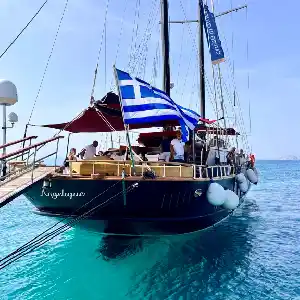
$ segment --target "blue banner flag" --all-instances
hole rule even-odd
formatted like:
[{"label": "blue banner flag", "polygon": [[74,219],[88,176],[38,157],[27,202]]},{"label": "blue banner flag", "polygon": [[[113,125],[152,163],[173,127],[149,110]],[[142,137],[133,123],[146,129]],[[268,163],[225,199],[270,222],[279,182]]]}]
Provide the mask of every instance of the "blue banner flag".
[{"label": "blue banner flag", "polygon": [[[115,69],[117,84],[119,89],[120,99],[122,105],[124,124],[131,124],[152,123],[171,120],[169,121],[177,120],[182,128],[186,126],[193,131],[201,116],[192,110],[183,107],[177,104],[163,91],[151,86],[150,84],[138,78],[136,78],[125,72],[118,69]],[[184,140],[187,140],[185,127],[182,134]]]},{"label": "blue banner flag", "polygon": [[200,0],[201,2],[201,16],[206,34],[208,44],[211,56],[212,65],[213,64],[218,64],[224,61],[225,61],[224,54],[221,43],[219,37],[214,14],[210,12],[208,6],[204,4],[202,0]]}]

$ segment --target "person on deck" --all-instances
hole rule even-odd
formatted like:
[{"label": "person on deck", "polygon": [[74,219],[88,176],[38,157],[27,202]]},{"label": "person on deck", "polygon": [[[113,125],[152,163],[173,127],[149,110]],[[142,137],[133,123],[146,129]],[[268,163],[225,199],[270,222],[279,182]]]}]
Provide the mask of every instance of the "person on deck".
[{"label": "person on deck", "polygon": [[98,141],[93,141],[93,143],[84,147],[78,155],[78,158],[80,155],[81,159],[87,160],[91,159],[96,156],[96,150],[98,145]]},{"label": "person on deck", "polygon": [[181,131],[177,131],[176,136],[176,138],[171,141],[170,150],[171,154],[172,162],[184,162],[184,150],[185,144],[182,140],[182,135]]},{"label": "person on deck", "polygon": [[230,165],[234,165],[235,161],[235,154],[236,154],[235,152],[236,148],[234,147],[228,152],[227,157],[227,163]]},{"label": "person on deck", "polygon": [[237,156],[237,165],[241,166],[246,162],[246,158],[244,153],[242,148],[241,150],[240,148],[240,152]]},{"label": "person on deck", "polygon": [[163,139],[161,143],[160,148],[161,152],[159,156],[159,161],[162,161],[169,162],[170,158],[170,143],[169,139],[165,136],[163,136]]},{"label": "person on deck", "polygon": [[75,148],[71,148],[69,153],[66,158],[64,162],[64,168],[65,166],[63,173],[66,174],[70,174],[70,165],[69,161],[77,161],[76,154],[76,150]]}]

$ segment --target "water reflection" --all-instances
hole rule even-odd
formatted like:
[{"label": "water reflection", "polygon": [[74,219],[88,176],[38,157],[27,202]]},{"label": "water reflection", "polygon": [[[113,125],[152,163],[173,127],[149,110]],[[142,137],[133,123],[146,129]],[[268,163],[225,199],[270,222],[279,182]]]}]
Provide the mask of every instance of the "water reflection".
[{"label": "water reflection", "polygon": [[251,227],[255,225],[255,217],[249,216],[249,210],[257,206],[253,201],[245,205],[244,209],[238,211],[235,216],[228,219],[215,229],[210,229],[204,232],[186,236],[167,239],[163,239],[169,244],[169,250],[165,256],[152,267],[140,274],[139,279],[130,291],[130,297],[143,296],[143,299],[177,299],[224,299],[223,290],[234,289],[234,285],[238,285],[245,280],[249,267],[249,263],[248,256],[252,248],[252,242],[253,236]]},{"label": "water reflection", "polygon": [[142,250],[144,239],[138,237],[116,236],[103,236],[103,237],[100,243],[98,250],[97,250],[102,258],[107,261],[114,259],[120,259],[125,258],[130,255],[132,255]]}]

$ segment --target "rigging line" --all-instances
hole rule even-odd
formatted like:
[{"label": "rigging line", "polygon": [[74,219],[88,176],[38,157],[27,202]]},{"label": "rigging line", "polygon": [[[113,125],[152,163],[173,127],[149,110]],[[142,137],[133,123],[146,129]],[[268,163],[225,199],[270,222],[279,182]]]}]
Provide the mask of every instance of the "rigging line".
[{"label": "rigging line", "polygon": [[[238,93],[237,93],[235,81],[234,75],[231,71],[231,78],[233,89],[235,92],[235,94],[234,94],[238,109],[238,111],[241,123],[241,130],[246,131],[245,128],[245,124],[242,113],[239,100]],[[229,52],[226,36],[223,34],[222,30],[220,31],[224,39],[224,44],[227,52]],[[232,66],[231,62],[230,57],[227,57],[227,59],[225,63],[228,63],[231,70],[232,72]],[[226,88],[227,85],[225,79],[224,79],[223,83]],[[229,97],[230,99],[231,95],[231,93]]]},{"label": "rigging line", "polygon": [[[78,223],[82,219],[88,216],[92,213],[97,209],[108,204],[111,200],[124,193],[123,189],[122,191],[109,198],[104,202],[101,203],[95,207],[91,209],[85,213],[73,219],[73,220],[66,224],[62,226],[53,232],[51,237],[51,233],[46,239],[41,240],[39,244],[35,244],[30,248],[25,250],[17,255],[13,258],[10,259],[6,262],[0,265],[0,270],[3,269],[10,264],[28,254],[52,239],[66,231],[70,229],[74,224]],[[126,193],[131,191],[130,189],[135,185],[133,184],[125,190]]]},{"label": "rigging line", "polygon": [[0,60],[2,58],[13,45],[33,21],[40,12],[42,10],[49,0],[46,0],[41,6],[38,10],[30,20],[25,26],[19,33],[15,38],[2,53],[0,56]]},{"label": "rigging line", "polygon": [[[121,29],[119,34],[117,47],[115,59],[115,66],[117,61],[118,58],[121,41],[121,38],[123,34],[123,30],[124,28],[123,24],[124,24],[125,15],[128,5],[124,2],[125,3],[123,12],[122,16],[121,25]],[[114,76],[112,76],[110,87],[110,91],[111,90],[113,89],[115,80],[114,81]]]},{"label": "rigging line", "polygon": [[152,71],[152,75],[151,80],[150,82],[152,86],[156,86],[157,70],[157,63],[158,65],[157,58],[157,54],[156,56],[157,49],[159,46],[159,42],[157,42],[157,44],[153,59]]},{"label": "rigging line", "polygon": [[181,102],[183,102],[184,93],[186,92],[186,85],[188,76],[191,69],[190,67],[192,60],[193,56],[191,55],[189,59],[187,70],[185,77],[185,78],[182,90],[181,98]]},{"label": "rigging line", "polygon": [[[149,38],[148,36],[147,43],[145,45],[145,50],[143,51],[144,55],[143,61],[140,63],[140,67],[138,71],[138,76],[142,76],[142,78],[145,78],[147,64],[149,60],[150,61],[149,57],[151,53],[149,53],[149,44],[151,40],[153,32],[157,32],[159,28],[159,24],[157,24],[157,28],[156,29],[152,29],[151,32],[149,34]],[[155,23],[154,23],[152,28],[155,26]]]},{"label": "rigging line", "polygon": [[135,11],[134,21],[132,33],[130,47],[129,54],[130,56],[127,67],[128,68],[130,67],[130,63],[133,57],[133,52],[134,38],[137,38],[137,31],[139,15],[140,1],[141,0],[136,0]]},{"label": "rigging line", "polygon": [[113,131],[117,131],[116,130],[106,118],[102,112],[100,110],[96,109],[97,114],[99,115],[109,128],[110,129]]},{"label": "rigging line", "polygon": [[[130,72],[132,73],[137,72],[136,68],[140,65],[142,59],[144,59],[145,48],[147,47],[147,43],[148,43],[151,37],[153,30],[154,25],[155,27],[155,18],[157,14],[156,14],[155,13],[155,5],[148,20],[148,22],[147,27],[143,36],[142,40],[134,54],[134,59],[131,63]],[[158,13],[159,10],[157,8],[157,13]]]},{"label": "rigging line", "polygon": [[[241,129],[239,130],[242,134],[241,140],[242,138],[244,145],[247,147],[245,148],[249,148],[249,144],[247,138],[245,136],[245,128],[243,128],[243,126],[241,122],[241,119],[243,118],[238,118],[237,121],[237,126]],[[227,86],[224,80],[223,79],[224,84],[224,88],[226,93],[227,93],[228,99],[230,104],[232,105],[232,102],[230,96],[231,98],[231,94],[230,94]]]},{"label": "rigging line", "polygon": [[[199,50],[196,44],[196,35],[192,33],[191,26],[190,28],[190,23],[188,22],[187,24],[189,33],[193,42],[193,48],[195,51],[196,56],[196,60],[198,63],[199,66]],[[180,1],[180,5],[184,15],[184,20],[186,21],[188,20],[185,12],[184,7],[181,0]]]},{"label": "rigging line", "polygon": [[45,76],[47,72],[48,68],[56,43],[60,29],[69,3],[69,0],[66,0],[64,7],[59,23],[55,36],[50,53],[46,64],[42,78],[40,84],[32,109],[27,123],[30,123],[35,107],[37,101],[39,97],[44,82]]},{"label": "rigging line", "polygon": [[221,71],[219,63],[218,65],[218,72],[219,82],[219,86],[221,98],[221,102],[222,116],[224,119],[223,118],[224,123],[224,127],[227,128],[226,125],[225,115],[224,106],[224,100],[222,86],[222,82]]},{"label": "rigging line", "polygon": [[[36,236],[32,239],[6,256],[4,258],[0,259],[0,266],[4,260],[10,257],[19,251],[31,245],[29,244],[33,242],[44,234],[50,230],[54,228],[59,224],[62,223],[70,218],[71,217],[65,217],[65,218],[57,222],[53,225],[41,233]],[[105,193],[110,189],[117,185],[117,184],[121,182],[121,181],[122,180],[118,181],[114,184],[106,189],[106,190],[99,194],[95,197],[91,199],[91,200],[80,207],[73,212],[72,212],[71,216],[72,215],[79,211],[86,206],[92,202],[92,201],[101,196]]]},{"label": "rigging line", "polygon": [[[94,211],[99,208],[106,205],[111,199],[116,197],[121,193],[124,191],[121,191],[93,208],[77,216],[71,216],[72,220],[67,223],[61,226],[53,231],[49,233],[45,236],[44,237],[40,237],[40,240],[38,240],[34,241],[37,237],[42,235],[43,233],[42,233],[34,238],[32,243],[31,246],[29,242],[27,244],[29,244],[25,247],[26,244],[14,251],[15,252],[8,255],[8,256],[0,260],[1,264],[0,265],[0,270],[3,265],[7,263],[9,261],[7,261],[3,263],[4,260],[12,256],[12,254],[16,254],[20,255],[20,253],[18,253],[22,251],[24,252],[31,249],[27,247],[34,246],[38,246],[37,242],[41,242],[47,239],[46,242],[48,241],[59,234],[65,231],[59,232],[59,230],[60,230],[67,227],[66,231],[68,229],[78,221],[79,221],[84,217],[88,216]],[[119,183],[123,180],[120,180],[113,185],[103,192],[99,194],[89,201],[89,202],[82,206],[83,207],[102,195],[108,190],[114,186],[118,183]],[[50,228],[45,231],[44,233],[54,227],[59,223],[61,223],[65,220],[70,219],[70,217],[67,217],[60,221]],[[129,187],[126,189],[130,191],[130,187],[131,189],[134,184]],[[58,232],[59,233],[52,237],[50,236]],[[82,208],[78,208],[75,212],[80,210]],[[13,258],[8,259],[12,261]],[[137,182],[141,181],[141,179],[137,181]]]},{"label": "rigging line", "polygon": [[96,82],[98,70],[100,58],[100,56],[102,49],[103,41],[106,29],[107,16],[109,3],[110,3],[110,0],[107,0],[106,3],[106,7],[104,20],[104,24],[102,32],[100,45],[97,56],[96,63],[96,67],[94,73],[93,85],[92,86],[91,95],[90,100],[92,104],[93,100],[93,99]]},{"label": "rigging line", "polygon": [[[151,26],[152,21],[153,23],[154,18],[156,2],[157,1],[153,0],[152,3],[152,9],[148,19],[146,27],[145,32],[143,35],[143,37],[139,45],[135,50],[131,56],[130,55],[130,60],[127,67],[131,73],[132,72],[133,72],[138,61],[141,55],[146,39],[148,36],[147,32],[148,33],[153,27],[153,25]],[[151,28],[148,27],[152,26],[151,27]]]},{"label": "rigging line", "polygon": [[179,57],[178,64],[178,71],[176,81],[177,86],[179,87],[179,84],[180,70],[182,58],[183,45],[184,41],[185,26],[182,26],[183,31],[182,29],[181,44]]},{"label": "rigging line", "polygon": [[[226,62],[224,62],[229,64],[229,68],[231,68],[231,78],[233,90],[235,90],[235,94],[237,102],[237,105],[239,109],[239,113],[244,129],[246,128],[244,120],[242,116],[241,106],[239,101],[239,97],[237,97],[238,95],[236,87],[235,77],[233,73],[233,68],[230,57],[228,55]],[[227,52],[229,53],[229,50],[227,40],[225,35],[221,29],[220,30],[220,31],[222,35],[224,42],[225,47]],[[225,82],[224,83],[225,85]]]},{"label": "rigging line", "polygon": [[[248,70],[247,71],[247,83],[248,95],[250,95],[250,80],[249,63],[249,42],[248,35],[248,31],[247,29],[247,33],[246,50],[246,57]],[[250,135],[252,131],[251,108],[251,104],[250,97],[249,98],[249,125]],[[246,25],[248,29],[248,5],[246,8]],[[251,150],[252,152],[252,149]]]}]

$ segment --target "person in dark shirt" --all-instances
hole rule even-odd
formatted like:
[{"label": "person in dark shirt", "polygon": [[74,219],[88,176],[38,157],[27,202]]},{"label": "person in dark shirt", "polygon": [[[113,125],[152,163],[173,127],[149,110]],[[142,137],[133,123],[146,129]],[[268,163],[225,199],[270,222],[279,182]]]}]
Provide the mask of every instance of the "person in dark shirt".
[{"label": "person in dark shirt", "polygon": [[170,156],[170,140],[165,136],[163,136],[163,139],[160,146],[160,152],[161,150],[159,157],[159,161],[164,161],[169,162]]}]

